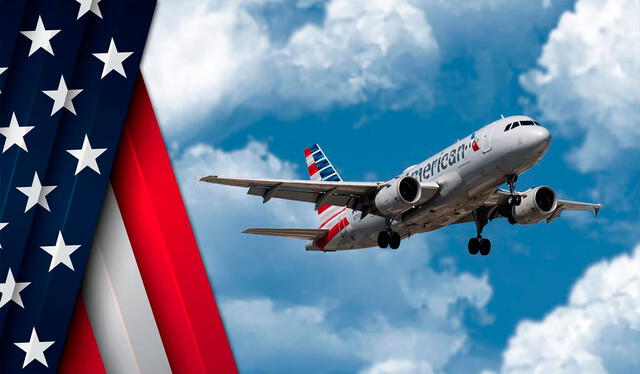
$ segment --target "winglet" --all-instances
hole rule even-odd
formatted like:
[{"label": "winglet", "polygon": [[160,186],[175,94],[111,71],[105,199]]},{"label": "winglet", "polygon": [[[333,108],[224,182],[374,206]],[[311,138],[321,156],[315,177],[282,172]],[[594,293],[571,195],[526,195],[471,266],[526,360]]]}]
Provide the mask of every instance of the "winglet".
[{"label": "winglet", "polygon": [[598,217],[598,216],[600,209],[604,206],[602,205],[597,205],[599,206],[594,206],[594,216],[597,217]]}]

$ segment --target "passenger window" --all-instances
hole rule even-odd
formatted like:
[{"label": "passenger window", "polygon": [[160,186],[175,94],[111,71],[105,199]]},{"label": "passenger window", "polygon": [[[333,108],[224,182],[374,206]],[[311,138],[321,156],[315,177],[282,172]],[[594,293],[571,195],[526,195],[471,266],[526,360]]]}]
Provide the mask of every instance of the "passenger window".
[{"label": "passenger window", "polygon": [[521,123],[521,125],[526,126],[530,126],[534,125],[533,121],[528,120],[526,121],[520,121]]},{"label": "passenger window", "polygon": [[506,125],[504,132],[505,130],[505,132],[509,130],[511,128],[511,124],[507,124],[509,125]]},{"label": "passenger window", "polygon": [[518,122],[514,122],[511,126],[511,129],[513,129],[519,126],[519,123]]}]

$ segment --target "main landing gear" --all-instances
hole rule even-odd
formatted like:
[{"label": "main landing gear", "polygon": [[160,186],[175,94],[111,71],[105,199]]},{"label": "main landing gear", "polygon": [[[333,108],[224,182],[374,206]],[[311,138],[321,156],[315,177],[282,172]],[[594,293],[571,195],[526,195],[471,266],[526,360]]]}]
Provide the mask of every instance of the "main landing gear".
[{"label": "main landing gear", "polygon": [[400,234],[396,232],[391,229],[391,219],[386,218],[386,230],[380,232],[377,239],[378,245],[381,248],[385,248],[389,247],[392,249],[398,249],[400,245],[401,239]]},{"label": "main landing gear", "polygon": [[484,256],[489,255],[491,248],[491,243],[489,239],[481,237],[482,231],[488,222],[488,210],[484,207],[480,207],[472,212],[477,231],[477,236],[470,239],[468,243],[468,250],[470,254],[475,255],[479,253]]}]

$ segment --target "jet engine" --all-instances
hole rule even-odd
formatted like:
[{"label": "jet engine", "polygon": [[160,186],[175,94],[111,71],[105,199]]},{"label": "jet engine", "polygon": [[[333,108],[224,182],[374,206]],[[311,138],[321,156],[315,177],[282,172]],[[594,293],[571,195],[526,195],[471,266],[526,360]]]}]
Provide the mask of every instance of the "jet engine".
[{"label": "jet engine", "polygon": [[394,179],[382,187],[377,193],[374,200],[376,209],[385,216],[398,214],[411,208],[421,198],[421,186],[417,179],[409,176],[404,176],[399,178]]},{"label": "jet engine", "polygon": [[545,186],[541,186],[526,190],[522,194],[522,199],[520,204],[512,207],[512,212],[513,223],[526,224],[535,224],[550,216],[555,210],[557,206],[557,196],[552,188]]}]

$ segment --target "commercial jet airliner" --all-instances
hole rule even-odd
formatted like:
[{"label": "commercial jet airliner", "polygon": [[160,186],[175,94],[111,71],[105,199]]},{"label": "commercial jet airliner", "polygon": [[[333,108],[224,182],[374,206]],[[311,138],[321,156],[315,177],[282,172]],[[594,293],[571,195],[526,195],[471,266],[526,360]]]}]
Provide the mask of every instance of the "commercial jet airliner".
[{"label": "commercial jet airliner", "polygon": [[[549,148],[551,136],[548,130],[528,116],[512,116],[497,120],[467,136],[421,163],[410,166],[394,179],[382,182],[344,182],[318,144],[304,150],[310,180],[252,179],[209,176],[199,179],[205,182],[248,188],[248,194],[262,197],[264,203],[277,198],[314,203],[321,222],[319,228],[247,228],[243,233],[302,239],[307,240],[306,249],[314,251],[332,251],[375,247],[398,249],[402,239],[418,233],[431,231],[456,223],[475,222],[476,235],[468,241],[468,253],[486,255],[491,251],[491,241],[482,236],[483,228],[493,219],[504,218],[511,224],[531,225],[546,220],[547,224],[567,210],[591,210],[596,216],[603,205],[559,200],[554,190],[547,186],[537,186],[518,193],[515,188],[518,176],[539,162]],[[508,190],[499,188],[506,183]]]}]

